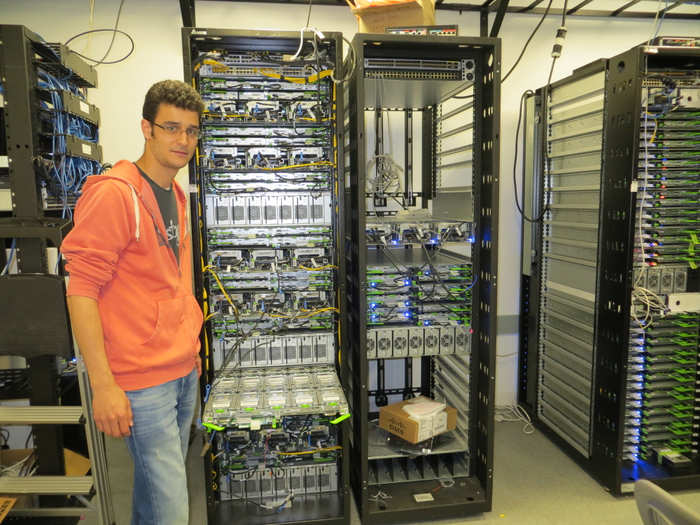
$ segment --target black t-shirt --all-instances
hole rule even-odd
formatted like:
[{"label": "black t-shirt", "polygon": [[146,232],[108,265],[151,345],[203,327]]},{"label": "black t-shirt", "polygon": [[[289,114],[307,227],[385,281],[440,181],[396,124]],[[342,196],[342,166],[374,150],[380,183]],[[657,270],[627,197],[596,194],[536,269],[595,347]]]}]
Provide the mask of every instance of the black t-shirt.
[{"label": "black t-shirt", "polygon": [[176,198],[172,186],[168,189],[164,189],[156,183],[140,168],[138,168],[145,180],[148,181],[152,188],[156,198],[166,230],[168,242],[179,264],[179,251],[180,237],[179,221]]}]

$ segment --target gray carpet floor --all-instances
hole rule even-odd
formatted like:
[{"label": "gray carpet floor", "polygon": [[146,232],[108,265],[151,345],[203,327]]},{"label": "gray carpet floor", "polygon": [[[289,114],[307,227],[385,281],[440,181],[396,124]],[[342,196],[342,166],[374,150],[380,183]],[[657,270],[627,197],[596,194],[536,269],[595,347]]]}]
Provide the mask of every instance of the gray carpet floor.
[{"label": "gray carpet floor", "polygon": [[[440,525],[472,524],[555,525],[605,525],[642,524],[633,497],[616,498],[608,493],[547,438],[538,431],[529,435],[524,434],[520,423],[496,423],[493,508],[492,512],[467,517],[457,520],[431,521]],[[110,481],[117,525],[128,525],[130,520],[132,473],[130,458],[122,440],[108,439],[107,446]],[[206,525],[202,461],[200,457],[201,445],[195,441],[191,447],[188,462],[190,489],[190,525]],[[679,500],[700,514],[700,491],[674,492]],[[354,504],[352,510],[352,525],[360,524]],[[235,516],[231,523],[245,525],[245,520]],[[94,525],[94,519],[90,517],[80,523],[84,525]]]}]

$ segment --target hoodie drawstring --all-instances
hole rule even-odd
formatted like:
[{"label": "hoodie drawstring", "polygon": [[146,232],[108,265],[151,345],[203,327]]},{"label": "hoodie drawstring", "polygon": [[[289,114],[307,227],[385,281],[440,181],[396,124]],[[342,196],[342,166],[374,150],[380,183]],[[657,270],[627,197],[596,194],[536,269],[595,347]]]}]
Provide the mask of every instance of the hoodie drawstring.
[{"label": "hoodie drawstring", "polygon": [[136,241],[140,241],[140,210],[138,197],[134,187],[130,184],[128,184],[130,188],[133,202],[134,206],[136,227],[135,235]]}]

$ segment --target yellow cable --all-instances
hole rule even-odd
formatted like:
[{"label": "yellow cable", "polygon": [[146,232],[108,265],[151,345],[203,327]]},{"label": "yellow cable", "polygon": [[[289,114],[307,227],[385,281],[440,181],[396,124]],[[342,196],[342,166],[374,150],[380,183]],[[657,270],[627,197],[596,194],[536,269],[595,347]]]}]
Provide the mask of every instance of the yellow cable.
[{"label": "yellow cable", "polygon": [[[203,254],[203,247],[202,224],[201,219],[202,213],[201,200],[199,199],[200,191],[200,185],[197,183],[197,208],[199,216],[197,222],[199,226],[198,231],[200,250],[200,254]],[[207,290],[203,286],[202,297],[202,310],[205,323],[214,314],[209,314],[209,310]],[[205,359],[203,372],[206,373],[209,371],[209,360],[210,350],[208,338],[206,330],[204,330],[204,349]],[[202,256],[200,255],[200,267],[204,267],[204,261]],[[192,81],[193,88],[197,89],[194,77]],[[199,149],[197,145],[196,150],[197,157],[199,155]]]},{"label": "yellow cable", "polygon": [[331,70],[325,70],[307,77],[287,77],[268,69],[262,69],[256,68],[255,72],[265,76],[293,83],[301,84],[314,83],[333,74]]},{"label": "yellow cable", "polygon": [[308,267],[300,265],[299,268],[303,270],[310,271],[321,271],[329,269],[337,269],[337,265],[326,265],[319,267],[316,268]]},{"label": "yellow cable", "polygon": [[218,275],[211,266],[206,266],[203,270],[203,272],[207,272],[211,273],[214,277],[220,289],[229,303],[232,307],[238,320],[239,316],[239,312],[235,304],[225,289]]},{"label": "yellow cable", "polygon": [[[337,320],[338,334],[337,333],[338,351],[338,366],[341,366],[342,362],[342,348],[341,325],[341,317],[339,316]],[[332,129],[333,143],[333,149],[334,167],[338,167],[338,149],[336,128],[334,124]],[[340,217],[340,212],[338,203],[339,197],[339,188],[338,173],[336,168],[334,179],[334,181],[336,204],[335,209],[337,217]],[[337,109],[337,98],[336,83],[333,81],[332,96],[332,108],[331,117],[334,121]],[[336,228],[336,246],[341,246],[340,232]],[[340,305],[340,287],[336,291],[336,304]]]},{"label": "yellow cable", "polygon": [[263,167],[259,168],[266,171],[276,171],[285,170],[304,167],[319,166],[334,166],[333,162],[327,161],[319,161],[317,162],[300,164],[284,166],[272,168],[267,168]]},{"label": "yellow cable", "polygon": [[310,451],[296,452],[277,452],[278,455],[287,456],[295,456],[313,454],[319,452],[333,451],[337,450],[341,450],[343,448],[340,446],[329,447],[316,449]]},{"label": "yellow cable", "polygon": [[193,70],[196,72],[200,69],[201,65],[210,65],[213,67],[213,71],[223,72],[228,68],[225,64],[212,59],[207,58],[202,61],[194,66]]},{"label": "yellow cable", "polygon": [[327,312],[331,311],[336,313],[340,313],[338,309],[334,307],[327,307],[311,311],[303,315],[293,316],[295,315],[275,314],[268,314],[269,316],[274,318],[291,319],[303,319],[315,316]]},{"label": "yellow cable", "polygon": [[332,119],[326,118],[319,120],[309,117],[299,117],[299,118],[295,120],[301,120],[315,122],[326,122]]}]

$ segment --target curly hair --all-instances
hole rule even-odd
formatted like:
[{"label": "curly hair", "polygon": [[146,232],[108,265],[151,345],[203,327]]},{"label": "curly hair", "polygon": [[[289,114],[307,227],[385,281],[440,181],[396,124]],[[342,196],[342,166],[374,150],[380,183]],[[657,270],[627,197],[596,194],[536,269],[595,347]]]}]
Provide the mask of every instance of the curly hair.
[{"label": "curly hair", "polygon": [[184,82],[176,80],[163,80],[152,85],[149,89],[145,97],[142,112],[143,119],[153,122],[155,118],[160,104],[165,103],[186,110],[195,111],[201,116],[205,106],[200,96],[194,88]]}]

